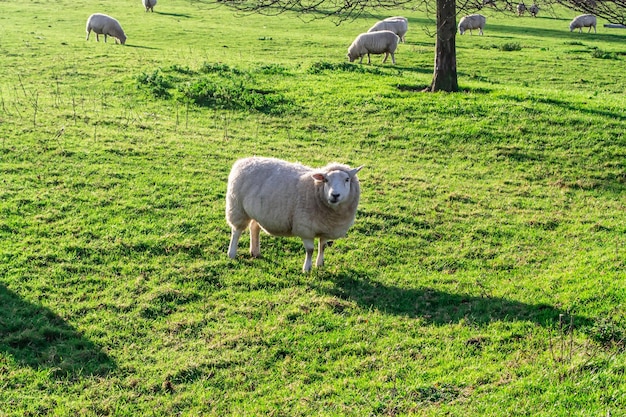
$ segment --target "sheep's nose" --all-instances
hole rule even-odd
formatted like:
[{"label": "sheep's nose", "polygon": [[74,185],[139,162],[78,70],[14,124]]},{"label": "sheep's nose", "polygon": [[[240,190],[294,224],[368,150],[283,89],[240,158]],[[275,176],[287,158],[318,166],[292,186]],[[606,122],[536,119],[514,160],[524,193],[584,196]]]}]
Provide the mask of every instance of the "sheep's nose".
[{"label": "sheep's nose", "polygon": [[336,200],[337,199],[339,198],[341,194],[339,193],[331,193],[331,197]]}]

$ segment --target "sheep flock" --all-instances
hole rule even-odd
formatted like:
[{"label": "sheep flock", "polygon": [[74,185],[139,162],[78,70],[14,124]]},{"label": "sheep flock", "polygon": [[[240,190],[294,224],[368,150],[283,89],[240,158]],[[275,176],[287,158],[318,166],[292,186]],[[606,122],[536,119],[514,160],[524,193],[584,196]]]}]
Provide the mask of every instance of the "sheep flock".
[{"label": "sheep flock", "polygon": [[[316,169],[300,164],[267,157],[248,157],[236,161],[232,167],[227,184],[225,212],[227,222],[231,229],[231,238],[227,253],[230,258],[236,258],[239,239],[246,229],[250,229],[250,256],[260,257],[260,230],[272,235],[301,237],[305,250],[303,272],[309,272],[313,265],[314,240],[318,238],[318,252],[315,264],[318,268],[324,265],[324,250],[336,239],[344,237],[354,222],[360,196],[360,186],[357,174],[362,167],[354,168],[338,163],[331,163],[324,167]],[[365,32],[359,33],[349,47],[347,55],[350,62],[357,60],[361,63],[366,54],[370,65],[370,54],[384,54],[383,64],[391,56],[392,63],[396,64],[395,55],[399,43],[404,43],[408,28],[408,19],[401,16],[393,16],[376,22]],[[109,35],[122,45],[126,43],[126,35],[119,21],[104,13],[95,13],[89,16],[86,26],[86,41],[94,31],[98,42],[100,35],[104,35],[104,43]],[[479,14],[461,16],[458,26],[459,35],[476,30],[482,35],[486,24],[486,16]],[[587,14],[575,17],[569,25],[570,32],[587,27],[596,31],[596,19],[594,15]],[[515,11],[520,17],[528,10],[531,16],[536,17],[540,8],[535,4],[527,8],[524,3],[519,3]],[[153,12],[158,0],[141,0],[146,12]],[[483,4],[495,7],[496,0],[483,0]]]}]

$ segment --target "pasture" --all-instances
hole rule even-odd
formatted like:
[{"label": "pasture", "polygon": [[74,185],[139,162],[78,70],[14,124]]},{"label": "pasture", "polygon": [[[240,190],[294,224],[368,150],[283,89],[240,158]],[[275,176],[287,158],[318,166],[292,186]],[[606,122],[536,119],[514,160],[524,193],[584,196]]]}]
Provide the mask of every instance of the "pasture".
[{"label": "pasture", "polygon": [[[626,30],[598,28],[598,34],[570,33],[567,25],[576,12],[542,9],[536,19],[483,11],[487,18],[484,36],[456,36],[460,93],[420,93],[432,81],[435,18],[419,11],[378,11],[335,25],[332,20],[290,14],[237,16],[227,9],[187,0],[159,0],[154,13],[145,13],[140,1],[0,0],[0,321],[0,416],[259,415],[290,416],[618,416],[626,414],[626,95]],[[354,226],[325,253],[326,267],[302,274],[303,246],[299,238],[261,237],[262,258],[252,260],[247,253],[248,234],[243,235],[236,260],[227,257],[230,231],[224,219],[225,180],[235,159],[251,155],[271,156],[321,167],[331,160],[365,168],[359,173],[362,195]],[[409,17],[408,41],[398,47],[395,67],[373,56],[371,65],[350,64],[345,57],[348,45],[379,18],[399,14]],[[117,17],[129,38],[124,46],[85,39],[85,20],[96,11]]]}]

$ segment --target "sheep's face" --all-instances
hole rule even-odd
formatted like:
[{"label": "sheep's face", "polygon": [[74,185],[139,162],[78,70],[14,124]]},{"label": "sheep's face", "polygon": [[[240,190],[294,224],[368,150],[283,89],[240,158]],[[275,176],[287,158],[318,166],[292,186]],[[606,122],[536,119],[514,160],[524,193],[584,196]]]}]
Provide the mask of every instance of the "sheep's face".
[{"label": "sheep's face", "polygon": [[328,205],[332,207],[338,206],[349,198],[351,190],[352,182],[356,174],[362,167],[359,167],[348,172],[341,170],[337,170],[324,173],[319,173],[313,174],[314,181],[323,183],[323,195]]},{"label": "sheep's face", "polygon": [[350,52],[347,55],[347,56],[349,60],[349,62],[352,62],[358,58],[357,56],[353,56]]}]

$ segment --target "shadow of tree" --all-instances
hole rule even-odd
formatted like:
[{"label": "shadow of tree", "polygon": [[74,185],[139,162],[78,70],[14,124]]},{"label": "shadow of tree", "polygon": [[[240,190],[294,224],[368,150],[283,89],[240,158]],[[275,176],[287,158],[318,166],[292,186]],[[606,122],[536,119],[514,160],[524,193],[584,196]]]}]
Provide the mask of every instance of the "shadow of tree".
[{"label": "shadow of tree", "polygon": [[[556,20],[561,20],[564,22],[562,30],[543,28],[530,27],[523,25],[521,20],[519,26],[512,26],[486,23],[489,30],[497,33],[530,35],[540,37],[563,38],[564,42],[574,39],[580,41],[591,41],[601,39],[602,41],[623,44],[623,37],[621,34],[601,33],[580,34],[576,31],[571,33],[569,30],[569,22],[572,19],[553,19]],[[589,35],[585,37],[582,35]]]},{"label": "shadow of tree", "polygon": [[316,288],[318,290],[340,298],[353,301],[365,308],[374,308],[386,313],[424,319],[428,323],[444,325],[464,319],[479,326],[495,321],[529,321],[548,328],[557,324],[560,316],[565,317],[568,323],[572,320],[575,327],[588,327],[593,321],[583,316],[572,316],[567,312],[546,304],[530,304],[487,295],[476,296],[472,295],[450,293],[428,288],[408,289],[387,285],[356,271],[349,271],[336,274],[324,275],[335,283],[335,288]]},{"label": "shadow of tree", "polygon": [[80,375],[104,375],[116,368],[114,361],[106,355],[99,346],[90,341],[69,325],[60,317],[50,310],[23,300],[20,296],[0,283],[0,348],[0,352],[11,356],[20,364],[34,368],[50,368],[56,378],[74,377]]}]

